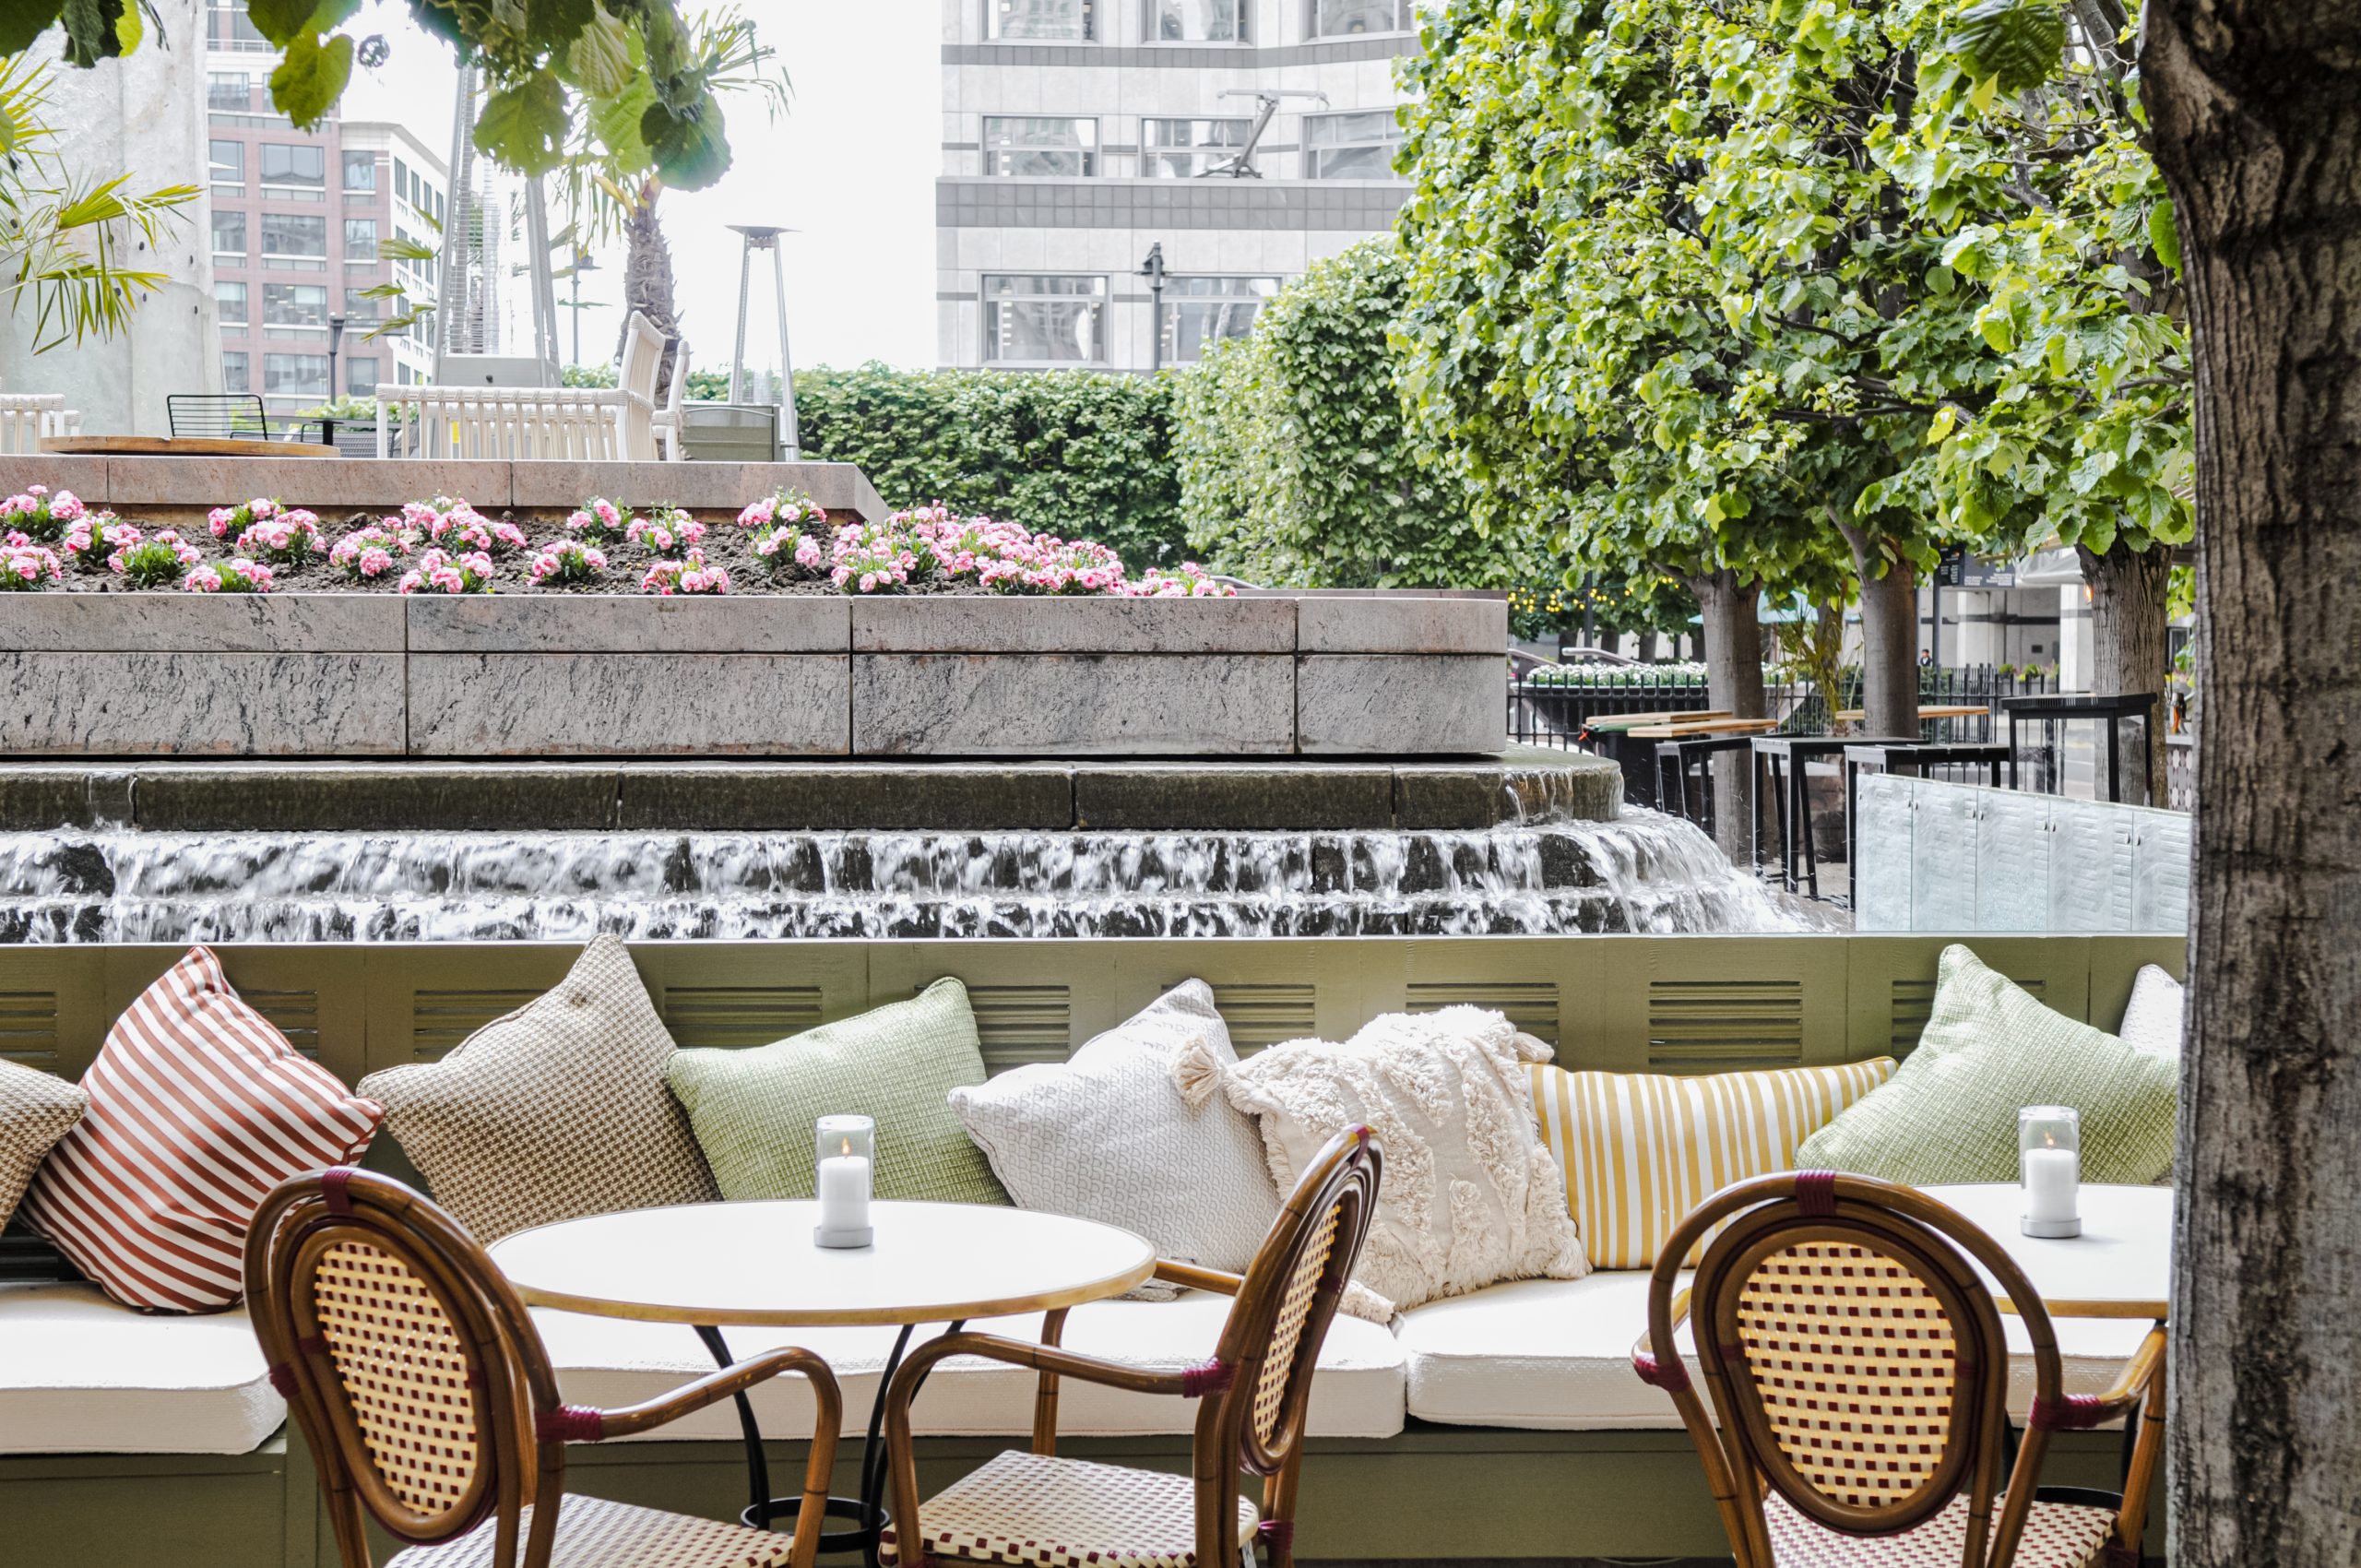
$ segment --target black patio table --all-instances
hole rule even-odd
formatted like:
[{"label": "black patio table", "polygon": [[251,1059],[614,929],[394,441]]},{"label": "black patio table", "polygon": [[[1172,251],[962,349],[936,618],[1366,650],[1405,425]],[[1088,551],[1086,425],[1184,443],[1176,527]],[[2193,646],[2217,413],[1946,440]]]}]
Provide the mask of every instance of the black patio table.
[{"label": "black patio table", "polygon": [[[1916,742],[1886,737],[1869,741],[1847,736],[1772,734],[1750,737],[1757,789],[1767,779],[1776,815],[1782,861],[1782,885],[1788,893],[1807,889],[1810,897],[1819,899],[1817,856],[1812,836],[1807,782],[1809,766],[1816,760],[1844,756],[1851,746],[1865,744],[1905,746]],[[1750,864],[1759,871],[1762,861],[1760,809],[1750,814]],[[1848,868],[1851,863],[1848,796]]]}]

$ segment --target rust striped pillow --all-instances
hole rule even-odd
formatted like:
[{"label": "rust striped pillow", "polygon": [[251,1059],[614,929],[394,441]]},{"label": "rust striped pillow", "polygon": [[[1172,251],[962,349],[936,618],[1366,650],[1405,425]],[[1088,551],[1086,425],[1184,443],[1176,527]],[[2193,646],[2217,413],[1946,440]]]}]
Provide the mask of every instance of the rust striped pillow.
[{"label": "rust striped pillow", "polygon": [[21,1211],[78,1269],[120,1302],[148,1311],[204,1312],[231,1307],[241,1296],[241,1252],[251,1216],[272,1187],[293,1174],[354,1160],[367,1147],[384,1115],[377,1103],[352,1095],[330,1074],[301,1056],[275,1027],[236,995],[213,953],[196,946],[143,992],[116,1022],[82,1084],[90,1106],[80,1123],[51,1151],[25,1198]]},{"label": "rust striped pillow", "polygon": [[[1548,1064],[1529,1067],[1540,1132],[1564,1175],[1569,1206],[1594,1268],[1649,1268],[1675,1229],[1705,1197],[1741,1179],[1792,1170],[1804,1139],[1893,1075],[1896,1064],[1891,1057],[1834,1065],[1690,1075],[1571,1072]],[[1703,1251],[1700,1245],[1684,1263],[1692,1267]]]}]

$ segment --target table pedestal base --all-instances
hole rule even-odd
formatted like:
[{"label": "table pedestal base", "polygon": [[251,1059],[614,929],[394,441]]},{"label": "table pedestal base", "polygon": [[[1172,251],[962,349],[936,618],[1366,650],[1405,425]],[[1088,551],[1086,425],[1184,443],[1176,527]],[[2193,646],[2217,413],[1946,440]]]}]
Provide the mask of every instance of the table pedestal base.
[{"label": "table pedestal base", "polygon": [[[908,1349],[916,1325],[903,1325],[882,1371],[863,1444],[860,1497],[828,1497],[825,1509],[827,1519],[852,1521],[848,1528],[828,1530],[823,1533],[818,1550],[824,1553],[860,1553],[867,1568],[878,1568],[879,1538],[891,1517],[883,1502],[888,1469],[882,1436],[885,1398]],[[762,1437],[747,1394],[732,1396],[747,1453],[751,1502],[739,1516],[749,1528],[769,1529],[776,1521],[795,1519],[801,1506],[801,1496],[772,1496]],[[697,1325],[694,1330],[720,1368],[735,1361],[718,1327]],[[953,1320],[943,1333],[958,1333],[964,1326],[964,1320]]]}]

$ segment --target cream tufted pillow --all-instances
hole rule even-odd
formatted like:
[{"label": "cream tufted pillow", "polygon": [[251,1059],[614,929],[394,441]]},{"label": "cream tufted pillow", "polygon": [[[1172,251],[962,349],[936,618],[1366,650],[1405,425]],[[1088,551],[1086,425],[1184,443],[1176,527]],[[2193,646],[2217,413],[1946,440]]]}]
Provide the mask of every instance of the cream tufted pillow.
[{"label": "cream tufted pillow", "polygon": [[1538,1134],[1525,1063],[1548,1061],[1551,1050],[1494,1012],[1455,1005],[1431,1015],[1382,1015],[1341,1045],[1310,1039],[1279,1044],[1219,1073],[1220,1090],[1233,1106],[1259,1117],[1270,1171],[1278,1187],[1288,1191],[1330,1136],[1358,1123],[1371,1127],[1385,1160],[1377,1213],[1355,1279],[1382,1302],[1344,1302],[1362,1315],[1382,1315],[1506,1280],[1535,1277],[1578,1278],[1588,1271],[1556,1163]]}]

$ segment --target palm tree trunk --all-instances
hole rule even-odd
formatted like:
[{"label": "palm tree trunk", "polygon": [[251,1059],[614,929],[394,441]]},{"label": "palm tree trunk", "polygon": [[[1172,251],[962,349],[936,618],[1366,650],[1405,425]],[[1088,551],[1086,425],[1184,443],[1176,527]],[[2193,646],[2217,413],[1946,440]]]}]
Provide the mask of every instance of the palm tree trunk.
[{"label": "palm tree trunk", "polygon": [[[641,314],[667,339],[667,347],[658,366],[657,386],[659,400],[669,387],[675,343],[679,336],[672,263],[658,212],[657,199],[663,186],[652,179],[642,187],[624,225],[627,248],[624,285],[627,311]],[[620,332],[616,355],[620,358],[623,335]],[[628,315],[622,331],[628,332]]]}]

